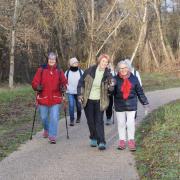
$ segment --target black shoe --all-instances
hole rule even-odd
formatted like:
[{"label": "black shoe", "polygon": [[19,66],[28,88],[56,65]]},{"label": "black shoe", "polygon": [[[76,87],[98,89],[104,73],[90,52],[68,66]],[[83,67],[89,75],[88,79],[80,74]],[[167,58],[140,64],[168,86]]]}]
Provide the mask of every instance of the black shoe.
[{"label": "black shoe", "polygon": [[71,121],[70,124],[70,126],[74,126],[74,121]]},{"label": "black shoe", "polygon": [[76,120],[76,123],[80,123],[80,118]]}]

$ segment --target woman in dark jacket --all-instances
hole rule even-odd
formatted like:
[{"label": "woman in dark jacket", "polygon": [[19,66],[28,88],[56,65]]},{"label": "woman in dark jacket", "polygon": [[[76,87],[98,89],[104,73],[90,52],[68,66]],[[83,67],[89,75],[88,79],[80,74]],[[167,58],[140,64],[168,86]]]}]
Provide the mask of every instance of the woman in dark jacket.
[{"label": "woman in dark jacket", "polygon": [[57,68],[57,61],[55,53],[51,52],[48,56],[48,63],[39,68],[36,73],[34,77],[32,82],[32,86],[35,91],[37,91],[37,102],[39,106],[40,114],[44,129],[43,136],[45,138],[49,137],[50,143],[51,143],[55,144],[56,142],[57,133],[59,117],[60,104],[61,104],[63,99],[62,94],[62,90],[66,90],[67,79],[66,79],[64,74],[63,71]]},{"label": "woman in dark jacket", "polygon": [[112,76],[107,67],[109,62],[109,56],[105,54],[102,54],[98,59],[97,65],[92,66],[86,70],[80,79],[78,85],[78,97],[81,101],[84,108],[90,133],[90,144],[92,147],[96,147],[98,145],[99,150],[103,150],[106,149],[106,144],[104,134],[104,127],[103,114],[104,110],[108,107],[109,102],[108,91],[108,86],[111,84],[107,83],[111,80]]},{"label": "woman in dark jacket", "polygon": [[135,113],[137,109],[137,98],[138,98],[142,105],[147,106],[149,103],[138,80],[130,71],[131,68],[130,68],[128,63],[124,61],[120,61],[117,66],[118,72],[117,76],[115,76],[116,84],[114,90],[114,102],[115,108],[118,124],[119,139],[119,143],[118,148],[121,149],[125,149],[126,145],[126,125],[127,127],[128,147],[131,151],[137,150],[136,149],[134,137],[135,133]]}]

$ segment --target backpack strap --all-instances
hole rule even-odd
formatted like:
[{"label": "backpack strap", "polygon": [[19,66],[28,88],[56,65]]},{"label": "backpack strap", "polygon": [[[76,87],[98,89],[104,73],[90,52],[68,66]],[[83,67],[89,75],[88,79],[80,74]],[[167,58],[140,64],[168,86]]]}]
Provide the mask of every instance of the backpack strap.
[{"label": "backpack strap", "polygon": [[70,70],[68,68],[66,75],[67,80],[68,80],[69,72]]},{"label": "backpack strap", "polygon": [[134,68],[134,76],[136,76],[136,70]]},{"label": "backpack strap", "polygon": [[82,76],[82,72],[80,68],[79,67],[78,71],[79,69],[80,77]]},{"label": "backpack strap", "polygon": [[44,64],[40,66],[41,68],[40,81],[40,86],[42,82],[42,77],[44,69],[48,68],[47,67],[47,64]]}]

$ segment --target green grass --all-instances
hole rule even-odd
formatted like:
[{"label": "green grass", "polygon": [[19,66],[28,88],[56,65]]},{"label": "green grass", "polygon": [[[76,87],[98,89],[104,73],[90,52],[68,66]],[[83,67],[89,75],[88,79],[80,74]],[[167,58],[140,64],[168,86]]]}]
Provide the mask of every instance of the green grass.
[{"label": "green grass", "polygon": [[[0,130],[0,161],[10,153],[17,149],[19,145],[23,143],[29,139],[31,130],[33,117],[34,109],[34,104],[35,98],[34,93],[29,85],[24,85],[26,86],[21,86],[14,89],[15,90],[10,90],[6,88],[1,89],[0,92],[0,125],[1,123]],[[37,121],[35,127],[35,131],[39,130],[41,127],[39,121]]]},{"label": "green grass", "polygon": [[31,95],[30,96],[32,99],[32,95],[35,93],[32,91],[32,89],[30,85],[22,85],[24,86],[19,86],[11,90],[12,89],[4,88],[0,88],[0,103],[6,102],[10,102],[17,98],[18,97],[23,97],[27,95]]},{"label": "green grass", "polygon": [[150,91],[164,89],[175,87],[180,87],[180,77],[179,77],[175,74],[169,74],[153,73],[142,73],[141,75],[143,86],[145,90],[146,91]]},{"label": "green grass", "polygon": [[180,140],[179,136],[180,128],[180,100],[167,105],[166,105],[151,113],[140,126],[137,130],[136,139],[138,145],[137,150],[135,154],[136,158],[136,163],[139,173],[141,180],[179,180],[180,164],[179,156],[180,146]]}]

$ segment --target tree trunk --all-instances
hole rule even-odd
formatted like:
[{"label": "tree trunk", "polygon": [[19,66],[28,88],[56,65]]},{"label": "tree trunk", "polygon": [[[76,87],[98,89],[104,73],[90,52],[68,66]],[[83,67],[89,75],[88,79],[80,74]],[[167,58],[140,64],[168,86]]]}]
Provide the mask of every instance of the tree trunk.
[{"label": "tree trunk", "polygon": [[177,62],[178,60],[177,64],[178,62],[180,66],[180,32],[179,30],[178,43],[177,56]]},{"label": "tree trunk", "polygon": [[157,68],[159,68],[159,63],[156,57],[153,49],[152,46],[151,42],[149,40],[149,46],[154,60]]},{"label": "tree trunk", "polygon": [[13,88],[14,80],[14,56],[15,46],[16,30],[17,14],[18,0],[15,0],[14,12],[13,19],[13,23],[11,37],[11,43],[10,58],[10,64],[9,79],[9,88],[11,89]]},{"label": "tree trunk", "polygon": [[[160,14],[159,9],[159,5],[157,1],[158,0],[154,0],[154,7],[157,17],[158,28],[159,30],[161,43],[162,43],[163,50],[166,58],[166,62],[169,64],[171,64],[174,59],[172,56],[172,53],[170,56],[165,45],[165,43],[163,33],[162,27]],[[170,48],[168,45],[168,49],[170,50]]]},{"label": "tree trunk", "polygon": [[132,54],[131,59],[131,63],[132,63],[135,57],[140,44],[142,41],[143,37],[145,37],[145,36],[144,32],[147,26],[146,27],[147,23],[146,21],[147,17],[147,0],[145,2],[144,12],[143,21],[143,22],[142,26],[140,30],[138,41],[135,48],[133,53]]},{"label": "tree trunk", "polygon": [[94,4],[94,0],[91,0],[91,19],[90,28],[91,26],[90,35],[90,48],[88,62],[88,68],[92,63],[92,62],[95,57],[94,56],[93,44],[94,36],[93,38],[94,34],[94,7],[95,9]]}]

